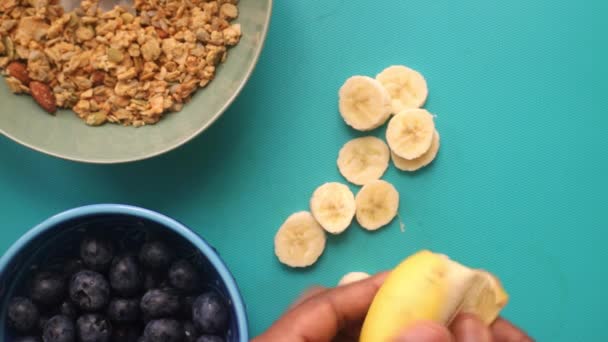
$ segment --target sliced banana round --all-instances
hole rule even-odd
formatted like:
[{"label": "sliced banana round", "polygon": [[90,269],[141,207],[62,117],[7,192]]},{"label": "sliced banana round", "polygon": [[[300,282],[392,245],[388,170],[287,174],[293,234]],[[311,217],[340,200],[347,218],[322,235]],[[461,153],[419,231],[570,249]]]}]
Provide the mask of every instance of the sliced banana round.
[{"label": "sliced banana round", "polygon": [[391,156],[395,167],[403,171],[416,171],[430,164],[435,158],[437,156],[440,145],[440,138],[439,133],[435,130],[432,141],[431,145],[428,151],[419,157],[411,160],[408,160],[400,157],[393,152],[391,152]]},{"label": "sliced banana round", "polygon": [[357,130],[365,131],[374,129],[384,124],[390,116],[392,111],[390,95],[380,82],[372,78],[365,76],[353,76],[344,83],[339,92],[339,110],[343,118],[347,124]]},{"label": "sliced banana round", "polygon": [[374,180],[380,179],[388,167],[390,156],[390,150],[384,141],[375,137],[369,136],[353,139],[346,143],[339,152],[337,163],[340,173],[350,182],[357,185],[364,185]]},{"label": "sliced banana round", "polygon": [[310,201],[311,213],[320,225],[328,232],[334,234],[339,234],[346,230],[350,225],[354,217],[356,208],[354,195],[347,185],[335,182],[330,183],[325,183],[315,190]]},{"label": "sliced banana round", "polygon": [[326,240],[325,232],[309,212],[303,211],[292,214],[283,224],[280,228],[275,237],[275,254],[282,263],[291,267],[306,267],[315,263],[322,254],[325,248]]},{"label": "sliced banana round", "polygon": [[356,216],[357,220],[362,227],[368,230],[376,230],[390,223],[397,214],[399,205],[399,194],[393,185],[383,180],[377,180],[367,184],[361,188],[356,197],[356,207],[357,205]]},{"label": "sliced banana round", "polygon": [[393,117],[389,122],[386,133],[386,138],[391,150],[399,157],[410,160],[417,158],[427,152],[430,148],[435,130],[434,118],[429,112],[423,109],[415,109],[411,110],[404,110]]},{"label": "sliced banana round", "polygon": [[392,113],[398,113],[405,109],[419,108],[423,106],[428,96],[428,89],[426,79],[418,72],[405,66],[390,66],[375,77],[385,88],[389,93],[391,97]]},{"label": "sliced banana round", "polygon": [[339,282],[338,285],[339,286],[345,285],[363,280],[368,278],[371,276],[367,273],[363,272],[351,272],[344,275]]}]

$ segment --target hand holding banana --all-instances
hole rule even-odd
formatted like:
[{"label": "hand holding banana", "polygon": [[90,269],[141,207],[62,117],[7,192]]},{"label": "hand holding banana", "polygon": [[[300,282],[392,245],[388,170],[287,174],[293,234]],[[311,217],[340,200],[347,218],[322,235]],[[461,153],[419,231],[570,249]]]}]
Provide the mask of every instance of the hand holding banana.
[{"label": "hand holding banana", "polygon": [[[470,269],[451,260],[446,256],[422,250],[408,258],[392,271],[343,285],[333,289],[313,288],[306,293],[266,332],[253,341],[260,342],[288,341],[293,342],[338,342],[349,341],[374,342],[533,342],[531,338],[518,328],[498,316],[508,297],[497,280],[487,272]],[[366,278],[360,273],[354,279]]]}]

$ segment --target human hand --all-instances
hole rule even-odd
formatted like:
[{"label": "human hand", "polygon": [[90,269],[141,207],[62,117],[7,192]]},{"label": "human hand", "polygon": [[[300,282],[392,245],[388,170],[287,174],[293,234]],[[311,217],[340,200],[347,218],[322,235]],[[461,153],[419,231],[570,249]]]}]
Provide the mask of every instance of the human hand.
[{"label": "human hand", "polygon": [[[365,280],[331,289],[316,287],[309,290],[265,333],[253,340],[253,342],[353,342],[358,341],[362,323],[376,293],[384,281],[388,273],[382,273]],[[499,318],[491,327],[487,327],[475,317],[468,315],[460,315],[448,329],[434,322],[421,322],[406,330],[392,342],[534,342],[525,333],[504,319]]]},{"label": "human hand", "polygon": [[533,342],[534,340],[528,336],[521,330],[502,318],[498,318],[489,328],[483,322],[473,315],[467,314],[463,314],[458,316],[450,326],[449,329],[439,324],[432,322],[421,322],[408,329],[404,330],[393,342]]}]

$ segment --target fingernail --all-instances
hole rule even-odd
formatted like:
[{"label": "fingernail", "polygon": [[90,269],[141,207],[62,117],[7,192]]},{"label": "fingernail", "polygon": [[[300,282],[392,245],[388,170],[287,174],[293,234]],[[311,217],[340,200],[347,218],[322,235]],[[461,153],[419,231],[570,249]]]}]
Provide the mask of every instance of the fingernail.
[{"label": "fingernail", "polygon": [[442,326],[438,324],[430,322],[423,322],[425,323],[420,323],[408,329],[399,335],[393,342],[418,342],[422,341],[429,342],[450,342],[450,336],[446,329]]},{"label": "fingernail", "polygon": [[457,341],[468,342],[491,342],[491,335],[489,330],[482,321],[475,317],[476,316],[467,315],[459,319],[455,323],[453,329]]}]

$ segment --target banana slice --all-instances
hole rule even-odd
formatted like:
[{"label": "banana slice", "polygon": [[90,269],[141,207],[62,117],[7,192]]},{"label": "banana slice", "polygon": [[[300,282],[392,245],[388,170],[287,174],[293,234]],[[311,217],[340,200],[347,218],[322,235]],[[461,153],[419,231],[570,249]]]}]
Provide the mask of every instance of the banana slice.
[{"label": "banana slice", "polygon": [[411,160],[419,157],[429,150],[431,145],[435,130],[435,126],[433,116],[427,111],[423,109],[415,109],[413,110],[404,110],[393,117],[390,121],[387,128],[386,135],[387,141],[392,151],[398,156],[405,159]]},{"label": "banana slice", "polygon": [[420,251],[406,259],[391,272],[376,295],[365,319],[360,336],[360,342],[391,341],[397,333],[418,321],[428,320],[448,325],[457,314],[465,312],[475,314],[487,324],[492,324],[508,301],[508,295],[494,276],[487,272],[469,268],[451,260],[447,256],[427,251]]},{"label": "banana slice", "polygon": [[440,145],[440,138],[439,133],[435,131],[431,145],[429,150],[425,153],[419,157],[411,160],[408,160],[400,157],[393,152],[391,152],[392,161],[397,168],[403,171],[416,171],[430,164],[435,158],[438,152]]},{"label": "banana slice", "polygon": [[399,203],[399,194],[393,185],[383,180],[376,180],[365,185],[358,193],[356,197],[356,216],[357,220],[362,227],[368,230],[376,230],[390,223],[397,214]]},{"label": "banana slice", "polygon": [[368,278],[371,276],[367,273],[363,272],[351,272],[344,275],[339,282],[338,285],[339,286],[345,285],[363,280]]},{"label": "banana slice", "polygon": [[354,195],[346,185],[335,182],[330,183],[325,183],[315,190],[310,202],[311,212],[314,217],[321,226],[328,232],[334,234],[339,234],[346,230],[350,225],[355,214],[356,207]]},{"label": "banana slice", "polygon": [[404,66],[390,66],[375,77],[385,88],[389,93],[391,97],[392,113],[398,113],[405,109],[419,108],[423,106],[428,96],[428,89],[426,80],[419,72]]},{"label": "banana slice", "polygon": [[315,263],[322,254],[325,248],[326,240],[325,232],[309,212],[303,211],[291,215],[283,224],[280,228],[275,237],[275,254],[281,262],[291,267],[306,267]]},{"label": "banana slice", "polygon": [[380,179],[387,169],[390,158],[390,152],[388,146],[379,138],[369,136],[354,139],[346,143],[339,152],[337,163],[340,173],[350,182],[357,185],[364,185],[374,180]]},{"label": "banana slice", "polygon": [[374,129],[384,124],[390,116],[392,111],[390,95],[380,82],[372,78],[365,76],[353,76],[344,83],[339,92],[339,109],[342,116],[347,124],[357,130],[365,131]]}]

